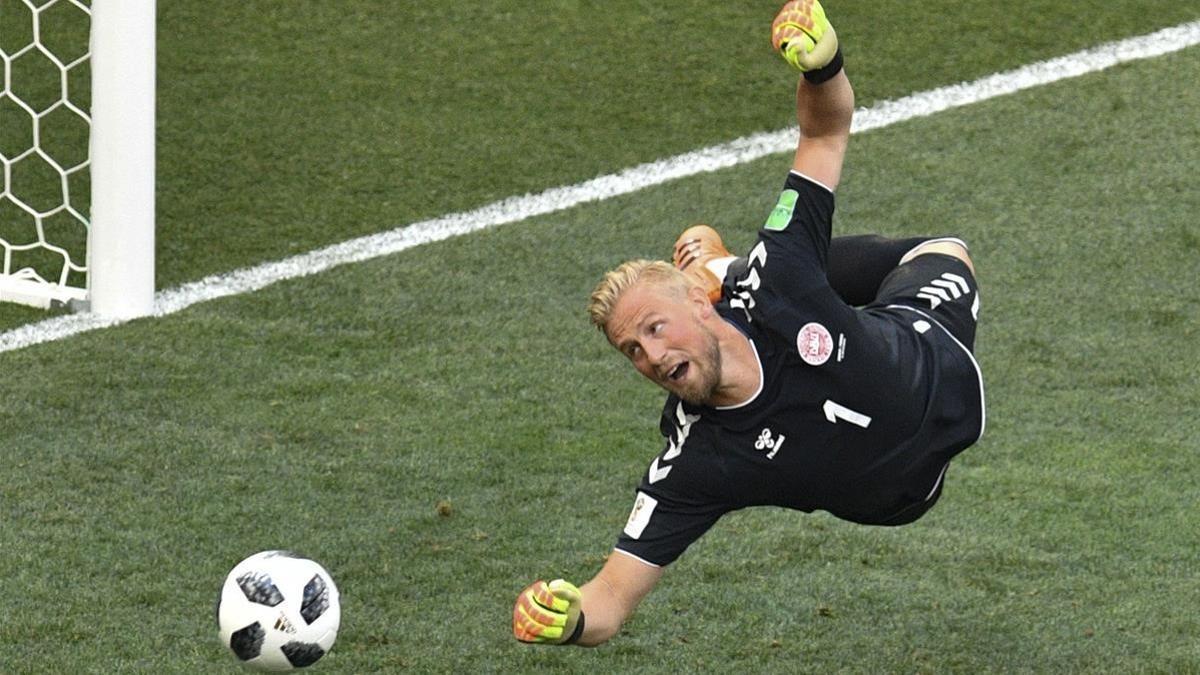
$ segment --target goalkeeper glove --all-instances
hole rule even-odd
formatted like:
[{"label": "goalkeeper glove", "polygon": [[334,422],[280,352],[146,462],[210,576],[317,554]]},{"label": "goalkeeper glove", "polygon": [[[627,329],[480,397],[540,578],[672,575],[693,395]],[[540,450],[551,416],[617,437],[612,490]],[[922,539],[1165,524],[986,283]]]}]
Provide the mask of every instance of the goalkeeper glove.
[{"label": "goalkeeper glove", "polygon": [[787,62],[805,74],[806,79],[819,83],[831,78],[841,69],[842,61],[836,33],[826,17],[824,9],[818,0],[792,0],[781,7],[772,24],[771,35],[773,46]]},{"label": "goalkeeper glove", "polygon": [[532,643],[569,644],[578,640],[584,629],[584,617],[581,611],[582,594],[576,586],[562,579],[558,579],[548,583],[540,580],[527,587],[519,594],[513,610],[513,634],[519,641]]}]

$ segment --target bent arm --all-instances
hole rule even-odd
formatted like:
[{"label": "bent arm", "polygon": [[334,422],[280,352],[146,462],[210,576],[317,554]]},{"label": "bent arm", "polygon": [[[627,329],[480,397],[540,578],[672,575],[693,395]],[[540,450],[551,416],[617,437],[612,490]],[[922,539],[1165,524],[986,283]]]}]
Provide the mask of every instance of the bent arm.
[{"label": "bent arm", "polygon": [[800,136],[792,168],[831,189],[835,190],[840,179],[844,157],[847,149],[854,109],[854,92],[844,70],[822,84],[813,84],[802,77],[797,88],[797,118],[800,130]]},{"label": "bent arm", "polygon": [[623,623],[633,612],[644,597],[654,588],[662,574],[662,568],[654,566],[614,549],[598,574],[581,587],[583,614],[585,618],[584,630],[578,641],[579,645],[594,646],[607,641],[618,633]]}]

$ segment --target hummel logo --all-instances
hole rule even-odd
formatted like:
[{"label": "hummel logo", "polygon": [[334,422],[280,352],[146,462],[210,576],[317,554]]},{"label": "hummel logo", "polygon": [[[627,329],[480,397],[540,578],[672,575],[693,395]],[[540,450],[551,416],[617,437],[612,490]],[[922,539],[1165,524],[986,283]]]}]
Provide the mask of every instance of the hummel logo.
[{"label": "hummel logo", "polygon": [[949,301],[971,293],[970,287],[962,276],[948,272],[942,274],[940,278],[933,280],[929,285],[922,287],[917,297],[930,301],[930,309],[935,309],[944,301]]},{"label": "hummel logo", "polygon": [[771,437],[772,431],[768,428],[764,428],[755,443],[755,449],[760,450],[770,450],[765,457],[772,460],[782,446],[786,439],[785,435],[780,434],[776,440]]},{"label": "hummel logo", "polygon": [[[689,434],[691,426],[700,419],[700,415],[690,415],[685,412],[683,404],[679,403],[676,409],[676,434],[669,439],[667,450],[661,457],[662,462],[668,462],[678,457],[682,452],[682,448]],[[651,484],[655,483],[667,477],[672,469],[672,465],[659,466],[660,458],[656,457],[649,468],[648,479]]]},{"label": "hummel logo", "polygon": [[673,467],[669,465],[659,468],[659,458],[656,457],[652,462],[648,474],[648,479],[651,484],[655,483],[665,478],[670,472]]},{"label": "hummel logo", "polygon": [[735,285],[736,289],[734,296],[730,300],[730,307],[741,308],[745,314],[748,321],[753,321],[749,310],[755,308],[756,304],[753,293],[759,289],[761,285],[759,270],[765,267],[768,255],[764,243],[760,241],[747,256],[748,271],[744,279],[738,280]]},{"label": "hummel logo", "polygon": [[679,403],[676,410],[677,430],[677,436],[670,439],[668,449],[662,458],[665,461],[669,461],[680,455],[682,451],[682,447],[688,436],[691,426],[700,419],[700,415],[689,415],[684,411],[683,404]]}]

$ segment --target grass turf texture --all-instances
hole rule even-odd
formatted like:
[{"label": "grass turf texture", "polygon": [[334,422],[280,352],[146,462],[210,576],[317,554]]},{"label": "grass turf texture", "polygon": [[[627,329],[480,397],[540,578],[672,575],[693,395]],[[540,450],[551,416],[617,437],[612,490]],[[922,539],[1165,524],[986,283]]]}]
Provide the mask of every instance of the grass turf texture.
[{"label": "grass turf texture", "polygon": [[[162,320],[141,322],[0,356],[9,375],[0,382],[6,475],[0,494],[0,570],[7,609],[0,617],[0,662],[5,672],[205,672],[233,666],[216,642],[212,606],[227,568],[257,549],[288,546],[329,566],[344,594],[344,629],[320,672],[561,670],[570,672],[769,671],[1199,670],[1194,511],[1197,422],[1197,202],[1191,166],[1200,149],[1193,119],[1200,94],[1177,84],[1200,79],[1200,56],[1192,50],[854,138],[835,225],[838,232],[961,233],[977,252],[984,304],[978,351],[988,382],[990,433],[954,465],[942,504],[916,525],[889,531],[767,508],[731,515],[674,566],[615,643],[596,651],[530,648],[510,640],[508,617],[514,593],[535,576],[587,579],[598,567],[631,506],[633,485],[660,444],[655,428],[660,397],[586,325],[582,302],[600,272],[630,255],[664,255],[682,223],[710,220],[742,251],[778,195],[787,159],[779,157],[216,302]],[[789,108],[786,84],[770,94],[778,110]]]},{"label": "grass turf texture", "polygon": [[[767,32],[773,4],[715,7],[710,3],[531,3],[506,0],[481,6],[425,2],[170,2],[159,6],[158,69],[157,285],[161,288],[520,194],[573,183],[636,164],[795,122],[791,110],[780,103],[779,86],[792,78],[770,52]],[[861,105],[983,75],[1197,18],[1195,8],[1171,0],[1093,0],[1067,6],[1055,0],[1027,0],[965,9],[952,1],[836,3],[828,8],[843,40]],[[16,0],[0,0],[6,10],[0,40],[27,41]],[[0,306],[0,329],[38,319],[43,312]],[[0,124],[0,149],[16,143],[9,135],[30,133],[17,124]],[[19,87],[58,88],[57,78],[19,77]],[[86,100],[87,79],[78,77],[71,90]],[[31,225],[20,218],[15,227],[23,241]],[[59,183],[48,175],[45,189],[57,193]]]}]

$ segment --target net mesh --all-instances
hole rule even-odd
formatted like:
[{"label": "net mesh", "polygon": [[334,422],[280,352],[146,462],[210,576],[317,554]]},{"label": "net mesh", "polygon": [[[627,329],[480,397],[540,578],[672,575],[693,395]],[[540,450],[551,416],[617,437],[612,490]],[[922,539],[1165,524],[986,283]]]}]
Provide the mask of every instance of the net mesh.
[{"label": "net mesh", "polygon": [[[0,272],[0,296],[7,300],[48,305],[50,301],[84,297],[87,284],[87,245],[89,225],[90,181],[88,146],[90,129],[90,45],[91,3],[81,0],[0,0],[0,64],[4,70],[0,97],[0,168],[3,184],[0,194],[0,246],[4,255]],[[28,294],[45,296],[43,302],[28,299]]]}]

